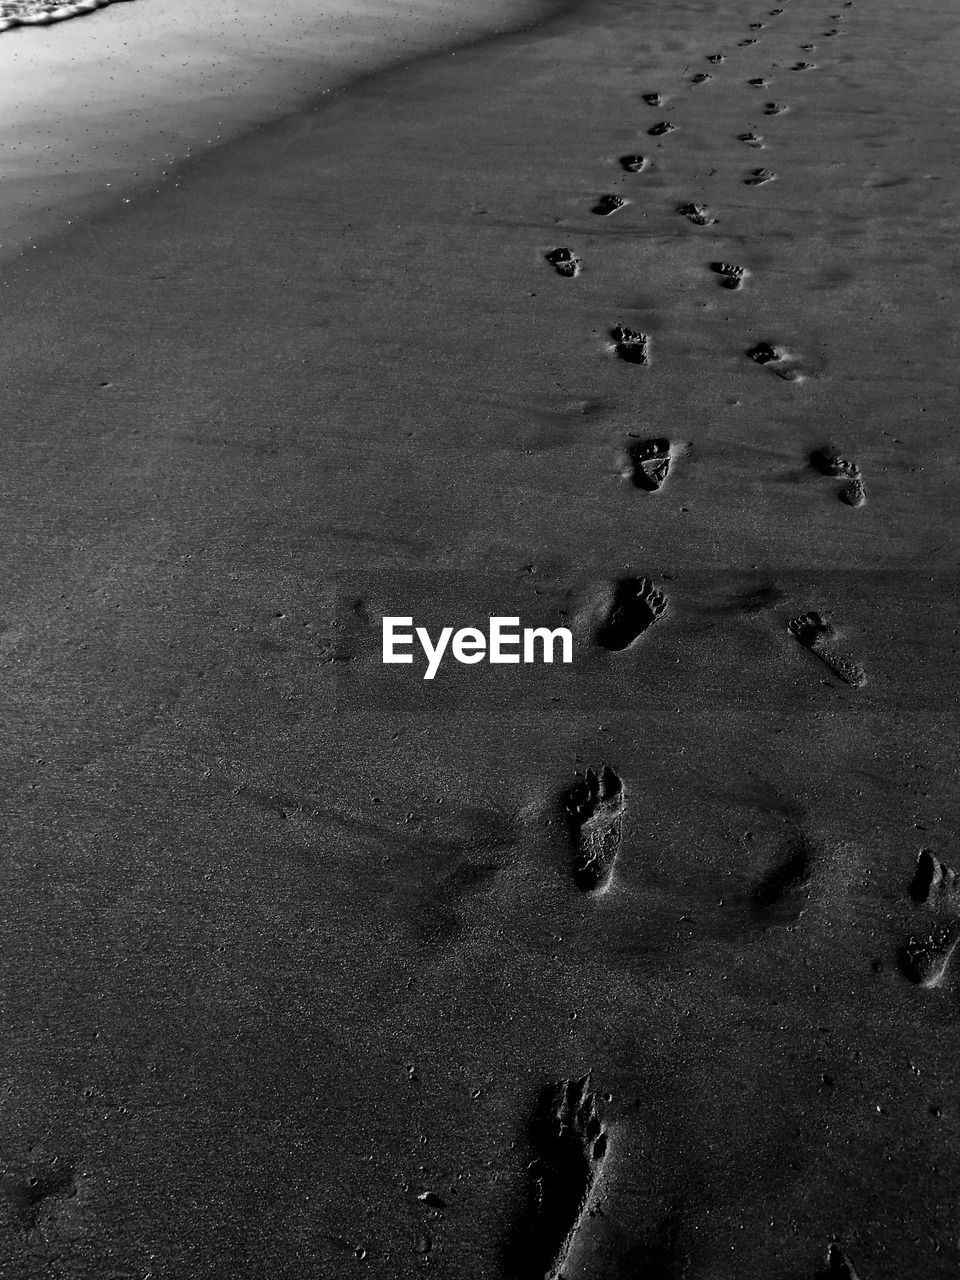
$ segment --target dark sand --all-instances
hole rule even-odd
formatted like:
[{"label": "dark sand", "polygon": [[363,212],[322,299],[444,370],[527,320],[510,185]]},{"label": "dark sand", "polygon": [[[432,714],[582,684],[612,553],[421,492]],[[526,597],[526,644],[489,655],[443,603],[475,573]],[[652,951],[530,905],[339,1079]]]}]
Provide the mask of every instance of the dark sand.
[{"label": "dark sand", "polygon": [[[546,27],[364,81],[315,112],[266,128],[184,172],[181,181],[9,268],[3,292],[4,799],[0,1274],[6,1277],[460,1278],[633,1278],[936,1280],[958,1273],[960,969],[910,966],[916,948],[949,946],[958,912],[950,879],[910,889],[921,848],[958,867],[956,306],[958,17],[950,4],[789,0],[774,18],[763,5],[598,2]],[[510,614],[576,629],[573,666],[404,668],[380,665],[380,616],[409,613],[432,630]],[[613,871],[594,892],[576,883],[575,775],[607,764],[622,781],[623,811],[598,818]],[[596,644],[617,579],[648,578],[668,608],[630,647]],[[671,465],[659,489],[636,484],[630,443],[667,438]],[[609,337],[618,324],[649,336],[649,364],[616,358]],[[574,279],[544,260],[558,246],[581,259]],[[590,212],[602,194],[629,200],[609,218]],[[718,219],[701,227],[677,211],[690,203]],[[715,263],[747,268],[735,291]],[[633,174],[619,160],[640,152],[652,163]],[[867,501],[840,500],[858,478]],[[766,342],[785,359],[748,358]]]}]

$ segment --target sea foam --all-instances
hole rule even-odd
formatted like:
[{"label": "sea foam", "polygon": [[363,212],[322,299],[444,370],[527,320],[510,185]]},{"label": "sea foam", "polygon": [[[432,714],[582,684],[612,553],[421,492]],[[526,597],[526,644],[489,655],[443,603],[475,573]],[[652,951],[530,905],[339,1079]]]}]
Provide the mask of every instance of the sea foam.
[{"label": "sea foam", "polygon": [[113,0],[78,0],[74,3],[61,3],[56,0],[0,0],[0,31],[22,26],[36,26],[45,25],[90,13],[109,4]]}]

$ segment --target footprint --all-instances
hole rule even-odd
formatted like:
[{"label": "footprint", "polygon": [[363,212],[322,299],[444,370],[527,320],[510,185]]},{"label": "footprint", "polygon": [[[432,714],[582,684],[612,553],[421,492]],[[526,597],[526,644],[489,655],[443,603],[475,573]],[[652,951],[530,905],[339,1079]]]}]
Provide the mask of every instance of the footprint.
[{"label": "footprint", "polygon": [[777,16],[783,13],[783,8],[777,8],[769,11],[769,16]]},{"label": "footprint", "polygon": [[755,22],[749,24],[749,30],[760,30],[765,28],[765,24],[761,22]]},{"label": "footprint", "polygon": [[636,173],[642,172],[647,165],[647,161],[645,157],[641,155],[625,155],[620,158],[621,165],[627,172]]},{"label": "footprint", "polygon": [[850,483],[841,488],[838,495],[841,501],[850,506],[856,508],[863,506],[866,500],[866,491],[861,477],[858,473],[853,476]]},{"label": "footprint", "polygon": [[696,225],[701,226],[714,225],[718,220],[709,213],[706,207],[693,203],[688,203],[677,207],[677,212],[684,216]]},{"label": "footprint", "polygon": [[718,64],[725,61],[725,55],[721,54],[707,55],[707,61],[713,64]]},{"label": "footprint", "polygon": [[788,111],[789,107],[785,104],[774,102],[767,102],[764,107],[764,114],[769,115],[776,115],[784,113]]},{"label": "footprint", "polygon": [[748,356],[757,363],[765,365],[782,360],[785,356],[781,349],[763,340],[747,351]]},{"label": "footprint", "polygon": [[668,121],[660,121],[647,130],[649,136],[659,137],[669,133],[675,131],[676,127],[674,124]]},{"label": "footprint", "polygon": [[662,104],[664,100],[662,94],[659,92],[650,92],[642,95],[644,101],[649,105],[654,106],[658,106]]},{"label": "footprint", "polygon": [[768,81],[762,77],[753,77],[746,82],[753,87],[767,87]]},{"label": "footprint", "polygon": [[818,1280],[858,1280],[857,1274],[849,1260],[839,1244],[833,1242],[828,1246],[825,1265],[819,1274]]},{"label": "footprint", "polygon": [[762,149],[764,146],[764,140],[762,136],[754,132],[749,132],[738,135],[739,140],[753,147]]},{"label": "footprint", "polygon": [[610,651],[621,651],[633,645],[640,636],[662,617],[667,607],[666,597],[646,578],[626,578],[618,581],[615,586],[612,600],[606,617],[596,632],[595,638],[598,645]]},{"label": "footprint", "polygon": [[645,365],[649,363],[649,340],[648,335],[618,324],[611,332],[615,353],[619,358],[631,363]]},{"label": "footprint", "polygon": [[719,261],[710,263],[710,269],[721,277],[720,286],[732,290],[737,290],[741,288],[747,273],[745,268],[736,264]]},{"label": "footprint", "polygon": [[861,507],[866,499],[866,492],[858,464],[843,457],[830,449],[824,448],[814,451],[810,456],[810,464],[822,475],[834,478],[843,478],[850,482],[839,487],[838,496],[842,502],[853,507]]},{"label": "footprint", "polygon": [[900,968],[910,980],[924,987],[938,986],[942,981],[960,937],[960,889],[956,872],[942,863],[929,850],[922,850],[919,855],[910,894],[916,904],[929,908],[935,914],[932,925],[917,935],[912,935],[900,950]]},{"label": "footprint", "polygon": [[691,77],[691,84],[700,84],[710,80],[713,78],[709,73],[701,72]]},{"label": "footprint", "polygon": [[627,446],[628,466],[624,474],[631,480],[635,487],[648,492],[658,491],[666,480],[671,464],[671,442],[665,438],[652,438],[633,442]]},{"label": "footprint", "polygon": [[608,216],[624,206],[628,202],[621,196],[613,193],[602,195],[593,207],[592,213],[602,216]]},{"label": "footprint", "polygon": [[738,42],[738,46],[743,47],[751,45],[757,43],[757,38],[746,38]]},{"label": "footprint", "polygon": [[530,1140],[536,1156],[529,1166],[531,1177],[529,1208],[518,1225],[506,1260],[508,1273],[517,1280],[555,1280],[574,1273],[566,1270],[581,1227],[590,1212],[607,1153],[608,1138],[598,1113],[596,1095],[590,1091],[590,1073],[578,1079],[566,1079],[546,1089],[538,1102],[530,1128]]},{"label": "footprint", "polygon": [[913,879],[910,886],[910,896],[917,905],[926,905],[936,909],[956,911],[960,908],[960,885],[956,871],[943,864],[930,850],[921,850],[918,856]]},{"label": "footprint", "polygon": [[766,168],[757,168],[752,171],[750,175],[743,180],[746,185],[763,185],[776,179],[776,174],[772,171]]},{"label": "footprint", "polygon": [[786,351],[767,342],[763,341],[747,351],[748,357],[757,363],[767,367],[778,377],[785,381],[801,381],[804,376],[804,371],[799,365],[790,362],[790,357]]},{"label": "footprint", "polygon": [[805,61],[799,61],[791,66],[790,70],[799,71],[816,68],[816,64]]},{"label": "footprint", "polygon": [[604,764],[599,774],[590,769],[565,797],[564,805],[573,841],[572,869],[574,882],[581,891],[590,893],[601,892],[608,886],[619,850],[622,833],[622,817],[625,807],[623,783],[616,771]]},{"label": "footprint", "polygon": [[558,274],[565,277],[574,277],[578,274],[580,267],[580,261],[567,247],[559,247],[552,250],[545,255],[547,261],[554,266]]},{"label": "footprint", "polygon": [[835,634],[831,625],[817,612],[811,612],[793,619],[788,624],[788,631],[801,646],[817,656],[839,679],[854,687],[862,687],[866,682],[865,672],[858,664],[828,647],[827,643]]},{"label": "footprint", "polygon": [[923,937],[911,937],[901,950],[900,963],[905,976],[918,985],[927,988],[940,986],[950,960],[960,938],[960,925],[956,921],[935,924]]}]

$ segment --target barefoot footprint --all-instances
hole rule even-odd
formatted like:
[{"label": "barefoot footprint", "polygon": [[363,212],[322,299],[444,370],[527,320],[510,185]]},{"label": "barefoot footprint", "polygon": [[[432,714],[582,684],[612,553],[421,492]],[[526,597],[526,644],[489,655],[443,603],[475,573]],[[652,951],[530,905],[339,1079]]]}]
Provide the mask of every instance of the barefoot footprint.
[{"label": "barefoot footprint", "polygon": [[660,121],[652,126],[647,132],[650,136],[657,137],[665,135],[676,130],[676,126],[668,121]]},{"label": "barefoot footprint", "polygon": [[579,273],[580,261],[567,247],[559,247],[552,250],[545,255],[547,261],[553,265],[560,276],[573,277]]},{"label": "barefoot footprint", "polygon": [[614,193],[611,193],[601,196],[593,207],[592,212],[601,216],[608,216],[615,212],[624,206],[628,202],[621,196]]},{"label": "barefoot footprint", "polygon": [[624,578],[616,583],[611,603],[606,616],[595,634],[596,641],[601,647],[613,651],[621,651],[633,645],[641,635],[661,618],[667,607],[666,597],[646,578]]},{"label": "barefoot footprint", "polygon": [[740,289],[747,274],[746,268],[739,265],[726,262],[718,261],[710,264],[710,269],[721,277],[720,286],[732,290]]},{"label": "barefoot footprint", "polygon": [[599,1116],[596,1095],[590,1091],[590,1074],[578,1079],[564,1079],[543,1092],[529,1131],[534,1158],[528,1166],[531,1180],[528,1206],[517,1226],[509,1261],[510,1275],[555,1280],[574,1273],[580,1229],[594,1215],[593,1203],[602,1174],[608,1146],[608,1136]]},{"label": "barefoot footprint", "polygon": [[627,172],[634,173],[639,173],[643,171],[647,164],[647,160],[644,156],[637,154],[632,155],[625,155],[620,158],[620,164]]},{"label": "barefoot footprint", "polygon": [[865,672],[858,664],[828,647],[827,643],[835,634],[831,625],[818,612],[811,612],[791,620],[788,624],[788,632],[801,646],[817,656],[837,677],[847,684],[856,687],[862,687],[866,682]]},{"label": "barefoot footprint", "polygon": [[748,356],[758,364],[765,365],[777,362],[784,358],[784,354],[781,349],[763,340],[747,351]]},{"label": "barefoot footprint", "polygon": [[627,465],[623,472],[624,478],[630,479],[635,487],[648,492],[658,491],[665,482],[671,466],[671,442],[665,438],[650,438],[631,442],[626,448]]},{"label": "barefoot footprint", "polygon": [[611,332],[614,352],[619,358],[631,363],[645,365],[649,363],[649,340],[648,335],[618,324]]},{"label": "barefoot footprint", "polygon": [[773,171],[766,168],[756,168],[744,180],[745,185],[757,186],[762,185],[775,180],[776,175]]},{"label": "barefoot footprint", "polygon": [[839,1244],[833,1242],[828,1247],[825,1267],[819,1274],[819,1280],[858,1280],[857,1274],[849,1260]]},{"label": "barefoot footprint", "polygon": [[590,769],[566,795],[564,803],[573,842],[572,869],[574,882],[581,891],[591,893],[602,892],[609,884],[621,842],[622,820],[625,804],[623,782],[613,768],[604,765],[598,773]]},{"label": "barefoot footprint", "polygon": [[747,356],[756,363],[770,368],[771,372],[784,381],[795,382],[802,381],[804,376],[803,369],[798,365],[791,362],[791,358],[785,350],[768,342],[763,341],[747,351]]},{"label": "barefoot footprint", "polygon": [[810,464],[822,475],[849,481],[839,487],[838,496],[841,501],[855,508],[863,505],[866,499],[866,493],[859,466],[856,462],[846,459],[830,448],[823,448],[814,451],[810,457]]},{"label": "barefoot footprint", "polygon": [[934,916],[930,926],[909,937],[900,952],[901,969],[910,980],[924,987],[938,986],[942,981],[960,937],[960,888],[956,871],[943,864],[931,851],[923,850],[919,854],[910,893],[916,905],[928,908]]},{"label": "barefoot footprint", "polygon": [[701,226],[707,226],[715,224],[718,220],[710,214],[706,207],[693,203],[688,203],[677,207],[677,212],[684,216],[696,225]]}]

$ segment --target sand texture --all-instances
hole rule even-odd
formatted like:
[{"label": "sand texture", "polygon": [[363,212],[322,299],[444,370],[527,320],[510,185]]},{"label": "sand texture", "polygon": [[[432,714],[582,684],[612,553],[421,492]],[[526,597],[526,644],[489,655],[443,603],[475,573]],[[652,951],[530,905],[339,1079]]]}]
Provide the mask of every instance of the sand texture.
[{"label": "sand texture", "polygon": [[[545,26],[387,72],[182,169],[173,182],[9,265],[4,278],[2,533],[3,838],[0,1273],[6,1278],[566,1280],[945,1280],[958,1274],[960,825],[957,763],[957,78],[960,20],[947,0],[781,0],[780,4],[593,0]],[[506,614],[575,631],[572,666],[444,666],[433,681],[380,662],[380,618],[408,614],[433,631]]]},{"label": "sand texture", "polygon": [[105,209],[120,210],[135,197],[170,181],[179,163],[217,148],[269,120],[298,109],[378,69],[538,21],[561,7],[557,0],[136,0],[126,3],[89,0],[58,6],[39,0],[9,7],[0,1],[0,237],[0,264],[32,251],[88,215]]}]

